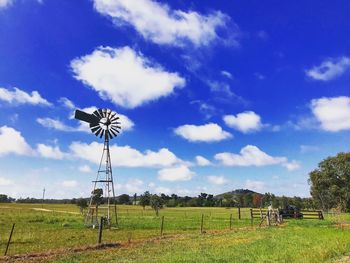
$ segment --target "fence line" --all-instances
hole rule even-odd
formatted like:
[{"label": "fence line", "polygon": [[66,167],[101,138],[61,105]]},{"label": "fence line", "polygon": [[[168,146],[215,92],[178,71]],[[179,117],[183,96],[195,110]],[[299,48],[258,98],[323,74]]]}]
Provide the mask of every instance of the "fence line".
[{"label": "fence line", "polygon": [[[153,237],[159,236],[164,236],[164,230],[168,233],[174,233],[184,231],[188,231],[193,232],[198,231],[198,221],[200,224],[200,233],[203,234],[208,230],[224,230],[236,228],[249,225],[254,226],[255,218],[259,218],[266,213],[266,209],[262,209],[256,212],[253,209],[244,211],[237,209],[228,209],[227,213],[219,211],[218,213],[210,212],[206,213],[200,210],[196,211],[186,211],[186,218],[176,216],[179,211],[172,213],[171,209],[165,213],[161,212],[160,217],[155,217],[154,211],[147,210],[153,217],[140,217],[140,210],[128,210],[127,216],[119,215],[120,223],[119,221],[120,230],[107,230],[102,233],[102,228],[100,232],[92,229],[85,229],[82,227],[83,221],[82,216],[78,217],[69,214],[69,218],[77,220],[70,221],[60,215],[57,220],[52,220],[53,223],[47,218],[29,223],[25,222],[16,222],[16,231],[11,231],[14,236],[10,238],[9,245],[6,249],[9,254],[28,252],[37,252],[52,249],[57,249],[68,244],[74,246],[82,244],[82,240],[86,240],[87,244],[91,244],[98,237],[98,244],[105,240],[128,240],[131,242],[132,233],[139,231],[146,231],[147,235]],[[0,232],[0,249],[4,252],[6,242],[1,242],[4,237],[4,233],[10,229],[10,227],[6,228],[6,225],[1,224]],[[60,242],[49,247],[47,239],[50,233],[58,235]],[[65,221],[68,221],[68,226],[63,226]],[[1,229],[5,229],[5,232],[1,232]],[[114,233],[118,233],[117,237]],[[133,234],[133,238],[137,236]],[[35,216],[30,219],[35,219]],[[65,242],[64,238],[68,239]],[[310,213],[311,211],[304,211]]]}]

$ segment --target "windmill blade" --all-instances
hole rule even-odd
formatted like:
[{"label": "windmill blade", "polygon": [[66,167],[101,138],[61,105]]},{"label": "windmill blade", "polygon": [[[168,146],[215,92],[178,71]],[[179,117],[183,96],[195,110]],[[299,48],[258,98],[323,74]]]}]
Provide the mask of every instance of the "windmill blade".
[{"label": "windmill blade", "polygon": [[119,130],[122,128],[116,124],[111,124],[110,128],[111,127],[113,127],[115,129]]},{"label": "windmill blade", "polygon": [[101,127],[99,125],[93,128],[91,128],[91,130],[94,134],[98,129],[101,129]]},{"label": "windmill blade", "polygon": [[100,135],[100,138],[102,138],[105,132],[105,130],[101,129],[102,131]]},{"label": "windmill blade", "polygon": [[110,129],[115,132],[120,133],[120,131],[112,126]]},{"label": "windmill blade", "polygon": [[111,112],[111,113],[109,117],[111,121],[114,117],[115,117],[117,113],[112,111]]},{"label": "windmill blade", "polygon": [[121,122],[120,122],[116,120],[116,121],[111,122],[111,124],[116,125],[121,124]]},{"label": "windmill blade", "polygon": [[98,112],[102,119],[104,117],[103,114],[103,113],[102,109],[99,109],[97,110]]},{"label": "windmill blade", "polygon": [[99,126],[99,122],[92,122],[94,123],[90,123],[89,127],[92,128],[98,126]]},{"label": "windmill blade", "polygon": [[99,135],[102,130],[102,129],[100,126],[95,133],[96,136],[100,136]]},{"label": "windmill blade", "polygon": [[103,113],[103,117],[106,118],[107,116],[107,110],[105,107],[102,111]]},{"label": "windmill blade", "polygon": [[88,113],[78,110],[75,111],[75,117],[74,115],[75,119],[76,119],[89,123],[94,123],[99,122],[99,119],[94,116],[95,115],[89,114]]},{"label": "windmill blade", "polygon": [[[117,133],[113,131],[113,129],[108,130],[114,135],[115,138],[117,135]],[[111,136],[111,138],[112,138],[112,137]]]},{"label": "windmill blade", "polygon": [[112,122],[121,118],[118,116],[112,116],[114,117],[109,120]]},{"label": "windmill blade", "polygon": [[113,137],[113,136],[110,130],[108,130],[108,134],[110,139],[114,138]]},{"label": "windmill blade", "polygon": [[107,109],[107,118],[110,119],[110,117],[113,112],[109,109]]},{"label": "windmill blade", "polygon": [[102,118],[97,110],[96,111],[95,110],[93,114],[99,119],[101,119]]}]

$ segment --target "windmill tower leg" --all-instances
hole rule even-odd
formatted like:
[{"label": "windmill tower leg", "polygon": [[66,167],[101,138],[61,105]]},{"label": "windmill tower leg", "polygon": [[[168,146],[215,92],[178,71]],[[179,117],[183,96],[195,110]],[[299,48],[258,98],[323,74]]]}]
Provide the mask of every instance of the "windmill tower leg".
[{"label": "windmill tower leg", "polygon": [[113,203],[114,208],[114,212],[115,222],[118,227],[118,223],[117,210],[116,201],[114,187],[113,177],[111,161],[109,147],[109,142],[108,137],[107,135],[105,140],[106,152],[106,182],[107,196],[108,210],[108,214],[107,218],[110,225],[111,222],[112,214],[110,210],[111,203]]}]

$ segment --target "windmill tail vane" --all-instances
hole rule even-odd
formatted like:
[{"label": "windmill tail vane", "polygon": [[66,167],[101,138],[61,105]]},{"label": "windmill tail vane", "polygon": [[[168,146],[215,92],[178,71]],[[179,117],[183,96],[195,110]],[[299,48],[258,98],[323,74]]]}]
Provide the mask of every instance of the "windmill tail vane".
[{"label": "windmill tail vane", "polygon": [[[80,110],[75,110],[75,119],[88,123],[92,133],[101,138],[104,137],[104,145],[101,159],[95,181],[93,181],[93,188],[91,195],[88,211],[85,221],[85,225],[98,225],[99,210],[105,208],[103,212],[109,226],[111,223],[112,214],[110,210],[110,205],[114,206],[114,216],[116,225],[118,225],[116,202],[115,196],[111,161],[109,147],[109,140],[115,137],[120,133],[121,128],[120,118],[117,113],[109,109],[97,109],[91,114],[85,112]],[[97,196],[97,193],[104,193],[104,198],[107,204],[101,205],[102,201],[101,196]]]}]

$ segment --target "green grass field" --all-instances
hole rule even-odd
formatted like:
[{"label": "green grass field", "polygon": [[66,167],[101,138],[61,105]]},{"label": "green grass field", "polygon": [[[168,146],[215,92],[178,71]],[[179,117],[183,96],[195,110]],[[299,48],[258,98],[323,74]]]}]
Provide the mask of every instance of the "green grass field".
[{"label": "green grass field", "polygon": [[[253,228],[250,223],[249,209],[242,209],[242,219],[238,220],[237,209],[213,208],[169,208],[161,210],[160,217],[156,217],[154,211],[149,208],[145,210],[138,206],[118,206],[119,216],[119,228],[105,229],[103,233],[103,242],[110,243],[121,243],[120,247],[96,250],[88,250],[78,253],[62,252],[55,256],[41,259],[50,262],[96,262],[103,259],[107,262],[330,262],[338,259],[350,252],[350,229],[340,228],[335,223],[350,221],[350,215],[327,216],[325,220],[287,220],[282,226],[258,228],[259,220],[255,219]],[[96,244],[98,236],[98,229],[84,228],[83,223],[83,217],[75,205],[44,205],[41,212],[42,204],[0,204],[0,253],[3,254],[12,224],[16,224],[8,255],[53,251]],[[161,216],[165,217],[163,238],[159,238]],[[204,234],[200,234],[201,214],[204,214]],[[233,217],[232,230],[229,229],[231,213]]]}]

